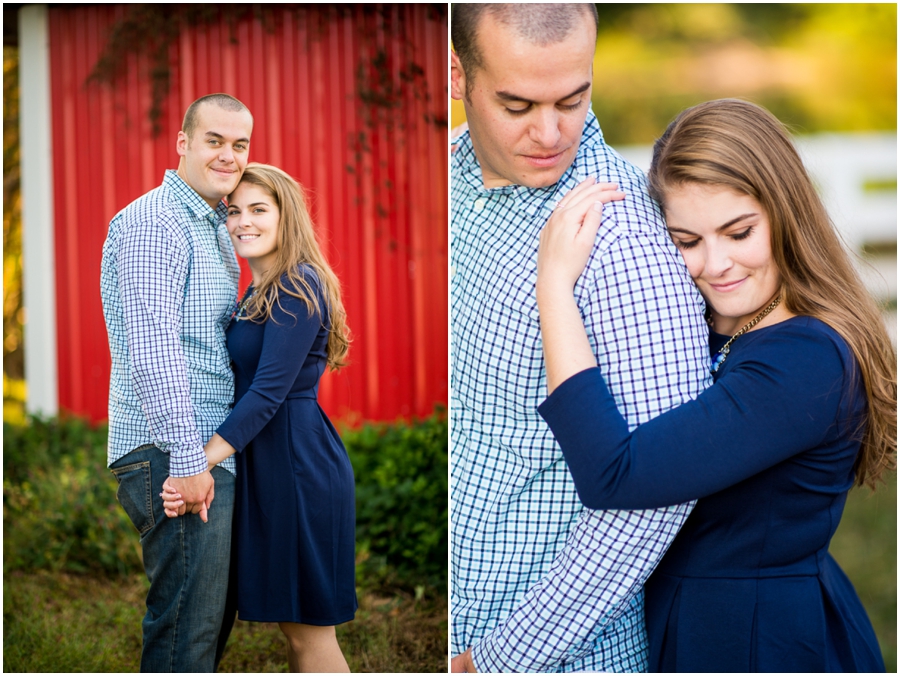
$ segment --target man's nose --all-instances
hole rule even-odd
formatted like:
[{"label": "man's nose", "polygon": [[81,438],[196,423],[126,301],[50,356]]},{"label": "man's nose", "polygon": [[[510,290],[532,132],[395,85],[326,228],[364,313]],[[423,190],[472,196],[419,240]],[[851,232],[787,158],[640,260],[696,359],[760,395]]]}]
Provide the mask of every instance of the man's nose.
[{"label": "man's nose", "polygon": [[559,116],[555,108],[550,107],[546,109],[539,109],[533,123],[531,130],[532,140],[544,148],[554,148],[557,144],[561,136],[559,128]]},{"label": "man's nose", "polygon": [[232,147],[228,143],[221,145],[219,156],[219,160],[225,163],[232,163],[234,160],[234,156]]}]

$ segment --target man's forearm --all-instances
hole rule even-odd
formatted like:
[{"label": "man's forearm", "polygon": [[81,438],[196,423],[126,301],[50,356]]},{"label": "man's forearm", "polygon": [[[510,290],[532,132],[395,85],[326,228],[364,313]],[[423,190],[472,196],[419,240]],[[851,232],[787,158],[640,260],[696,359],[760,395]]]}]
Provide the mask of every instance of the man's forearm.
[{"label": "man's forearm", "polygon": [[594,643],[611,624],[622,618],[690,512],[693,503],[659,510],[632,512],[584,510],[563,551],[559,554],[545,577],[531,587],[512,613],[472,648],[473,665],[480,672],[545,672],[580,659],[591,653]]}]

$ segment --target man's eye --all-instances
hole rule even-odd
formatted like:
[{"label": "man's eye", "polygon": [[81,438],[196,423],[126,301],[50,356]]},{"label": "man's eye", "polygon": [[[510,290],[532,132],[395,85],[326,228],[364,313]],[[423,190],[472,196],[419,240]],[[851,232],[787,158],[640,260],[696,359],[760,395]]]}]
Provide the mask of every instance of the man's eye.
[{"label": "man's eye", "polygon": [[506,108],[507,112],[513,115],[522,115],[530,110],[530,106],[520,109]]}]

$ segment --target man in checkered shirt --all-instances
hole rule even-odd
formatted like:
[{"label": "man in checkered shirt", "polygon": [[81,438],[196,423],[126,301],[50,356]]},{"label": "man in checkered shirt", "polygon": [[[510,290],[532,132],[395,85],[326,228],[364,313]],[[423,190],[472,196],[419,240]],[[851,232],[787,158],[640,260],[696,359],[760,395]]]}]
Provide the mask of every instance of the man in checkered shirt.
[{"label": "man in checkered shirt", "polygon": [[[101,292],[112,360],[109,409],[109,465],[119,483],[117,497],[141,535],[144,566],[150,582],[144,621],[141,672],[212,672],[216,668],[234,619],[233,609],[226,613],[235,478],[233,457],[210,470],[203,446],[226,418],[233,402],[234,384],[224,332],[235,307],[239,269],[225,225],[227,207],[222,200],[235,189],[247,163],[253,120],[245,105],[227,94],[215,94],[200,98],[188,108],[175,146],[180,159],[178,171],[167,170],[160,186],[134,201],[112,219],[102,255]],[[188,514],[178,519],[166,518],[159,493],[167,476],[183,497]]]},{"label": "man in checkered shirt", "polygon": [[468,125],[453,154],[451,174],[451,388],[452,482],[451,598],[453,671],[514,672],[643,671],[647,669],[642,586],[689,514],[692,504],[647,511],[591,511],[581,507],[560,450],[536,410],[547,394],[535,288],[539,233],[559,199],[585,178],[618,183],[627,199],[606,204],[595,250],[574,291],[599,365],[631,428],[692,398],[709,385],[704,305],[666,231],[658,206],[647,195],[643,175],[605,145],[596,117],[590,112],[592,69],[597,30],[595,5],[453,4],[451,96],[464,102]]}]

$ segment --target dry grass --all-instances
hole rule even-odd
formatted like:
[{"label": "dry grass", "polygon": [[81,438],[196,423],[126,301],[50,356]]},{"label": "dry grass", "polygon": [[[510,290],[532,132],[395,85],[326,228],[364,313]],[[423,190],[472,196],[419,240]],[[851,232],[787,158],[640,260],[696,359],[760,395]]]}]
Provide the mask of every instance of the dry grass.
[{"label": "dry grass", "polygon": [[[44,572],[28,573],[13,572],[6,575],[4,581],[4,672],[76,672],[101,673],[138,671],[141,640],[140,626],[147,584],[141,575],[123,580],[105,580],[92,577]],[[362,593],[356,619],[338,628],[338,638],[353,672],[390,672],[447,673],[447,601],[443,595],[418,599],[399,592],[391,596]],[[284,639],[277,625],[237,621],[220,668],[221,672],[283,672],[287,670]]]}]

